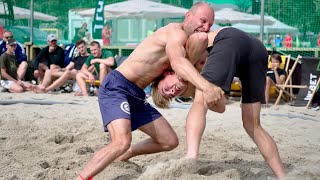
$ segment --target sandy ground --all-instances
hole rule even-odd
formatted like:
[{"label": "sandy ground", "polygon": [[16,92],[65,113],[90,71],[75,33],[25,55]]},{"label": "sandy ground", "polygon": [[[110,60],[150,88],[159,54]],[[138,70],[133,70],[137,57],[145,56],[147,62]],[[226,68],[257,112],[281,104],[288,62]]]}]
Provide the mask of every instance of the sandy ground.
[{"label": "sandy ground", "polygon": [[[8,179],[12,180],[21,179],[74,179],[78,173],[93,154],[109,142],[109,134],[103,132],[101,117],[98,106],[97,97],[75,97],[71,94],[36,94],[28,92],[21,94],[0,93],[0,102],[5,103],[19,101],[24,101],[25,103],[6,105],[0,105],[0,179]],[[113,163],[94,179],[101,180],[109,179],[118,180],[141,179],[164,179],[195,180],[209,179],[274,179],[274,175],[264,161],[258,149],[242,128],[240,105],[239,101],[231,101],[223,115],[211,112],[207,113],[207,125],[201,145],[199,161],[195,164],[180,159],[184,157],[186,151],[185,134],[185,119],[190,105],[173,103],[170,110],[160,110],[163,115],[170,123],[179,136],[180,144],[176,149],[169,152],[133,157],[129,163],[119,162]],[[281,105],[279,109],[275,107],[263,109],[261,113],[262,125],[272,136],[277,143],[282,158],[288,173],[288,179],[320,179],[320,111],[307,110],[303,107],[292,107],[288,105]],[[133,134],[133,144],[147,137],[142,133],[136,130]],[[45,104],[25,104],[35,102]],[[44,103],[59,103],[50,105]]]}]

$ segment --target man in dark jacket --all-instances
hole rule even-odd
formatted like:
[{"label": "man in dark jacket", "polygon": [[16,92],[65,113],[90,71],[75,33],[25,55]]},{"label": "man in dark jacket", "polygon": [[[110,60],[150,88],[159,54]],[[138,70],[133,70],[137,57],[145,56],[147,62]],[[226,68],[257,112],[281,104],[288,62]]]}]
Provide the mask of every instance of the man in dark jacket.
[{"label": "man in dark jacket", "polygon": [[55,35],[53,34],[49,34],[47,38],[48,46],[42,49],[35,59],[34,66],[35,70],[34,73],[34,77],[37,78],[43,79],[45,71],[48,69],[54,70],[58,70],[62,68],[64,65],[64,57],[65,57],[63,49],[57,45],[57,39]]}]

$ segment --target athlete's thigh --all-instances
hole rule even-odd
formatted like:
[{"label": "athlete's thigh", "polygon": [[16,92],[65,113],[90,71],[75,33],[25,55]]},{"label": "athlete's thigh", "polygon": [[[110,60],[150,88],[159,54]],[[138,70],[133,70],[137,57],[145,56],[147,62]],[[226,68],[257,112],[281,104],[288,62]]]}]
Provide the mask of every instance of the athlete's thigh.
[{"label": "athlete's thigh", "polygon": [[140,127],[138,129],[147,134],[152,138],[159,142],[163,142],[167,141],[167,139],[176,138],[177,138],[177,136],[176,134],[169,123],[168,122],[163,116],[162,116],[157,119],[151,122]]},{"label": "athlete's thigh", "polygon": [[123,139],[123,138],[127,139],[131,141],[131,125],[130,120],[121,118],[123,119],[117,119],[110,122],[107,126],[108,131],[110,134],[113,141],[117,139]]}]

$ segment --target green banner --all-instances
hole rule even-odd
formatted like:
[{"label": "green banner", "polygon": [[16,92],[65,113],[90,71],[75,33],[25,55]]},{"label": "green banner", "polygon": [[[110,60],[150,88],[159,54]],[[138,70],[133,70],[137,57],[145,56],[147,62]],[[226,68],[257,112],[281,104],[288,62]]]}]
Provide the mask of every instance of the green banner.
[{"label": "green banner", "polygon": [[92,27],[92,35],[94,39],[101,39],[102,30],[104,26],[104,0],[97,0],[97,2],[94,17],[94,21]]}]

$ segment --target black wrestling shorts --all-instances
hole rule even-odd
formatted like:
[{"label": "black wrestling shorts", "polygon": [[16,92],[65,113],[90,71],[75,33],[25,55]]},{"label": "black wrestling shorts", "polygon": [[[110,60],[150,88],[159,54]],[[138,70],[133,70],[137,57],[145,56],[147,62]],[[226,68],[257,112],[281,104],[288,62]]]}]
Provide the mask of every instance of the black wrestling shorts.
[{"label": "black wrestling shorts", "polygon": [[266,48],[258,39],[238,29],[229,27],[221,30],[218,33],[215,38],[211,49],[207,60],[201,73],[203,77],[212,83],[222,88],[226,93],[230,93],[230,88],[234,77],[239,77],[242,84],[242,103],[251,103],[258,102],[265,103],[265,90],[268,55]]}]

